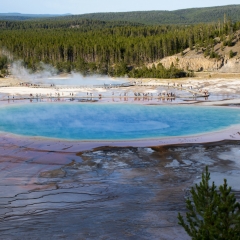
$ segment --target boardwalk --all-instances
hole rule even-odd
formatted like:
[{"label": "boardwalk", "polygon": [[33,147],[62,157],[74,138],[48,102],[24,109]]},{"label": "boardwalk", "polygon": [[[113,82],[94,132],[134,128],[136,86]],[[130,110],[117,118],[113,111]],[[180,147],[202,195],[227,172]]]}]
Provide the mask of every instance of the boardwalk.
[{"label": "boardwalk", "polygon": [[[107,90],[114,89],[118,89],[122,92],[122,89],[130,88],[134,95],[132,96],[119,94],[120,97],[136,98],[137,97],[151,97],[156,99],[165,98],[191,98],[208,97],[209,95],[208,91],[202,92],[200,90],[182,86],[182,85],[154,83],[150,82],[145,83],[134,81],[121,84],[113,84],[91,85],[64,85],[44,84],[40,84],[22,83],[19,85],[0,86],[3,87],[23,87],[45,89],[53,90],[60,91],[58,90],[66,91],[71,90],[76,92],[76,89],[80,93],[84,93],[86,90],[90,92],[91,96],[74,96],[77,94],[72,95],[68,93],[63,96],[59,93],[54,95],[44,94],[37,95],[23,96],[15,98],[15,100],[20,99],[46,99],[53,98],[51,99],[73,98],[77,99],[100,98],[110,98],[109,93],[97,94],[93,96],[92,95],[91,91],[103,89]],[[164,93],[156,93],[150,95],[144,94],[139,91],[139,88],[143,88],[145,92],[147,87],[158,88],[160,87],[165,88]],[[167,93],[169,89],[175,89],[181,91],[185,91],[186,93],[190,93],[190,95],[185,95],[175,94],[173,96]],[[138,95],[136,95],[134,87],[138,87]],[[12,97],[8,96],[8,99],[13,99]],[[116,95],[111,97],[117,97]],[[105,94],[105,96],[102,95]]]},{"label": "boardwalk", "polygon": [[89,88],[98,89],[96,88],[112,89],[126,87],[136,86],[141,87],[158,87],[173,88],[178,90],[185,91],[191,93],[194,97],[196,96],[200,97],[199,96],[205,97],[210,95],[208,94],[203,94],[203,93],[196,90],[180,86],[174,85],[163,84],[155,83],[150,83],[140,84],[132,82],[128,82],[130,83],[117,84],[113,84],[93,85],[59,85],[43,84],[39,84],[27,85],[28,87],[37,88],[46,88],[63,89],[85,89]]},{"label": "boardwalk", "polygon": [[146,86],[154,87],[158,87],[173,88],[178,90],[185,91],[191,93],[194,97],[198,96],[196,97],[205,97],[210,95],[208,94],[203,94],[203,93],[196,90],[180,86],[175,85],[161,84],[156,84],[158,83],[152,84],[152,83],[150,84],[137,84],[136,86],[148,87]]},{"label": "boardwalk", "polygon": [[126,87],[135,86],[130,82],[126,83],[120,84],[111,84],[93,85],[64,85],[46,84],[25,84],[17,85],[21,87],[39,88],[49,88],[66,89],[77,89],[94,88],[104,88],[106,89]]}]

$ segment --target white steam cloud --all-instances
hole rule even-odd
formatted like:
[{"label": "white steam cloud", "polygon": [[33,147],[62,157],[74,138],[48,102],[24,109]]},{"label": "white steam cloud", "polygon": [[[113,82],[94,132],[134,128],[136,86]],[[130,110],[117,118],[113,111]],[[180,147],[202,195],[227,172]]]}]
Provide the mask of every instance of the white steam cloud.
[{"label": "white steam cloud", "polygon": [[42,70],[35,73],[31,73],[31,71],[24,67],[22,63],[22,61],[16,61],[12,63],[11,68],[11,72],[13,76],[20,79],[29,81],[33,81],[37,79],[46,78],[52,77],[53,76],[57,74],[57,70],[51,66],[43,63],[40,63],[40,66]]},{"label": "white steam cloud", "polygon": [[23,80],[21,81],[26,81],[34,83],[52,84],[59,85],[100,85],[112,83],[119,84],[126,82],[126,79],[118,78],[119,79],[114,79],[107,76],[94,75],[88,76],[83,76],[83,75],[79,73],[73,72],[65,76],[58,76],[58,71],[53,67],[49,65],[43,63],[42,62],[40,66],[42,70],[35,73],[33,73],[28,69],[23,66],[22,61],[16,61],[12,63],[11,70],[12,75],[17,78]]}]

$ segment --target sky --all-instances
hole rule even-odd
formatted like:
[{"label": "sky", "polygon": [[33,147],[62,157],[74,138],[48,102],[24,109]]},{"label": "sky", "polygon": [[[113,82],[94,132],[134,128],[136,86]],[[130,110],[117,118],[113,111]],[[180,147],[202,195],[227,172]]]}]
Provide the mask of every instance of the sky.
[{"label": "sky", "polygon": [[13,12],[33,14],[63,14],[67,13],[76,14],[80,14],[98,12],[122,12],[133,11],[156,10],[173,10],[189,8],[205,7],[236,4],[240,4],[239,0],[228,1],[224,0],[203,0],[199,1],[185,0],[170,0],[166,1],[154,0],[92,0],[0,0],[0,13],[6,13]]}]

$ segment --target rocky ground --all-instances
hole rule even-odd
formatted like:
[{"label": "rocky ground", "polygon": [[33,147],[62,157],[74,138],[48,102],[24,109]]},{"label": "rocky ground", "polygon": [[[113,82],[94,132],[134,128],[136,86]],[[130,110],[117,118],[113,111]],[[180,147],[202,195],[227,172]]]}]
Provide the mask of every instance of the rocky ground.
[{"label": "rocky ground", "polygon": [[189,195],[188,191],[191,186],[200,179],[201,173],[206,165],[210,165],[210,170],[214,181],[221,184],[224,176],[228,179],[239,199],[240,196],[239,180],[240,168],[240,160],[239,141],[226,141],[212,144],[194,144],[156,147],[152,148],[135,148],[131,147],[117,148],[104,147],[88,151],[77,152],[55,151],[43,151],[37,148],[29,148],[25,146],[19,146],[6,143],[0,146],[0,203],[0,239],[151,239],[189,239],[183,229],[178,225],[177,214],[185,211],[185,197]]}]

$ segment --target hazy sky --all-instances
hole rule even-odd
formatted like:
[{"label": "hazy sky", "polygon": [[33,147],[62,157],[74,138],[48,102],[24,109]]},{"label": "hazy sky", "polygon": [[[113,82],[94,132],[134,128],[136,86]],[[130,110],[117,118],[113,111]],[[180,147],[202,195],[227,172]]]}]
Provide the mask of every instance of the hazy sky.
[{"label": "hazy sky", "polygon": [[28,13],[39,13],[44,14],[48,13],[61,14],[66,13],[79,14],[97,12],[114,12],[127,11],[150,10],[172,10],[188,8],[214,6],[236,4],[240,4],[240,0],[203,0],[199,1],[187,0],[169,0],[165,1],[155,0],[93,0],[0,0],[0,12],[3,13],[13,12]]}]

